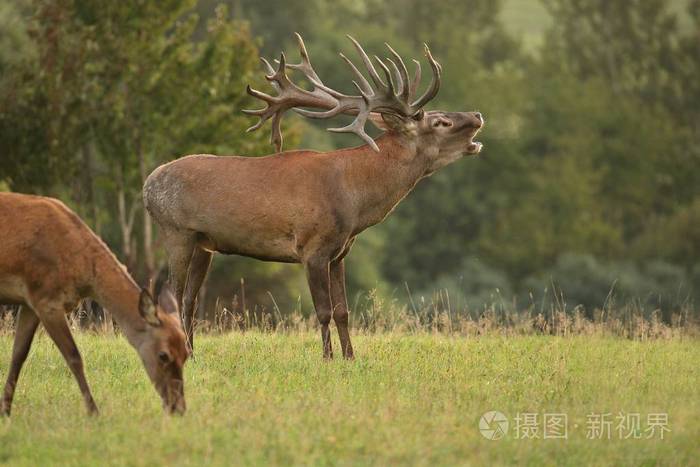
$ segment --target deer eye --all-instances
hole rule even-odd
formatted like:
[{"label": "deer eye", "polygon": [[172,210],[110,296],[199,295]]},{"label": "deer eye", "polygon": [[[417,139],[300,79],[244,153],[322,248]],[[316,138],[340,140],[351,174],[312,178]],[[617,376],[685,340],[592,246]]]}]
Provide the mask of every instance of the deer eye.
[{"label": "deer eye", "polygon": [[424,110],[422,109],[420,110],[412,116],[412,119],[416,121],[421,121],[424,117]]},{"label": "deer eye", "polygon": [[439,118],[434,121],[433,120],[432,126],[435,128],[442,126],[443,127],[450,127],[453,125],[451,121],[443,118]]},{"label": "deer eye", "polygon": [[164,364],[166,364],[170,362],[170,356],[167,352],[163,351],[160,351],[158,354],[159,361]]}]

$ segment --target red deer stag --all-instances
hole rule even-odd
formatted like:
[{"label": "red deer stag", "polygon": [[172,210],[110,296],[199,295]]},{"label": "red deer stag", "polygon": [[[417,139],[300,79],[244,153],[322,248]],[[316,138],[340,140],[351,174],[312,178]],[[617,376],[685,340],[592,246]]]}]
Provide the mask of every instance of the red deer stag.
[{"label": "red deer stag", "polygon": [[21,368],[29,352],[37,326],[41,323],[62,354],[77,381],[89,413],[97,414],[97,408],[85,377],[82,359],[74,341],[65,314],[75,309],[81,298],[90,296],[111,311],[130,343],[138,352],[149,376],[160,395],[166,411],[181,413],[185,411],[183,366],[189,354],[186,336],[182,327],[174,294],[163,288],[156,306],[150,294],[138,286],[104,243],[79,218],[60,201],[51,198],[0,192],[0,303],[22,305],[17,320],[11,363],[0,407],[0,415],[9,416],[15,388]]},{"label": "red deer stag", "polygon": [[[276,70],[262,58],[270,74],[266,77],[279,95],[272,96],[248,87],[249,94],[265,102],[265,109],[244,111],[261,119],[249,131],[258,129],[267,119],[272,119],[272,142],[280,152],[282,139],[279,121],[289,108],[308,118],[328,118],[341,114],[356,116],[352,124],[329,131],[354,133],[366,141],[364,146],[327,152],[300,150],[281,152],[265,157],[219,157],[211,155],[190,155],[160,166],[147,179],[144,188],[144,199],[147,209],[160,227],[169,256],[171,281],[183,312],[186,332],[191,340],[194,330],[193,318],[198,292],[209,268],[213,252],[242,255],[269,261],[301,263],[305,266],[315,309],[320,322],[324,357],[332,358],[329,324],[332,318],[336,324],[344,357],[353,358],[353,351],[348,329],[348,308],[346,299],[344,262],[357,234],[382,221],[422,178],[468,154],[477,154],[483,145],[473,139],[485,122],[479,112],[424,111],[423,107],[438,94],[441,68],[425,46],[425,52],[433,74],[429,87],[417,98],[421,72],[418,60],[412,82],[402,58],[387,44],[391,59],[374,58],[384,74],[383,78],[357,41],[350,37],[370,76],[374,88],[351,61],[341,54],[355,76],[358,95],[347,95],[325,86],[313,68],[301,37],[297,34],[301,57],[300,64],[288,64],[283,53]],[[311,85],[310,91],[291,82],[286,70],[301,72]],[[368,119],[385,131],[374,141],[363,129]]]}]

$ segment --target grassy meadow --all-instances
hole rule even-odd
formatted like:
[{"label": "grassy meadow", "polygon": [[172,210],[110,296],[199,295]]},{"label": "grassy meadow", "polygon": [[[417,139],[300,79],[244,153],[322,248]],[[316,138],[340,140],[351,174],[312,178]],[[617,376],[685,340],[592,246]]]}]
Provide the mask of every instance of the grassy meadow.
[{"label": "grassy meadow", "polygon": [[[612,337],[586,336],[453,337],[432,333],[392,333],[362,334],[355,337],[356,361],[321,361],[319,335],[310,332],[270,333],[252,332],[202,336],[198,341],[197,358],[186,367],[188,411],[184,417],[165,416],[137,358],[124,339],[81,332],[77,337],[93,392],[101,410],[99,418],[87,418],[77,386],[60,356],[44,333],[40,333],[20,379],[11,419],[0,420],[0,464],[7,465],[260,465],[264,464],[363,465],[369,464],[462,465],[508,464],[691,465],[700,453],[699,341],[695,338],[677,337],[643,342]],[[540,439],[526,439],[516,439],[513,420],[520,413],[567,413],[567,439]],[[660,439],[619,439],[614,418],[619,412],[640,413],[642,430],[648,413],[667,413],[669,431]],[[485,439],[477,428],[481,414],[494,409],[507,415],[511,428],[501,440]],[[611,439],[587,439],[587,415],[613,413]],[[5,378],[11,347],[11,333],[0,334],[0,374]]]}]

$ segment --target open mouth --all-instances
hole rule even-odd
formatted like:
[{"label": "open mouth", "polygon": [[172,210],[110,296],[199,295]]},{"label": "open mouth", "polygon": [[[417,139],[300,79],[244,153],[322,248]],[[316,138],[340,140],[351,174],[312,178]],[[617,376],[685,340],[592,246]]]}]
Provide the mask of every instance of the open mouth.
[{"label": "open mouth", "polygon": [[478,126],[468,137],[468,142],[466,150],[467,154],[478,154],[481,150],[483,146],[481,142],[472,140],[479,132],[482,126]]},{"label": "open mouth", "polygon": [[484,145],[480,142],[476,141],[473,141],[468,144],[467,148],[467,152],[470,154],[478,154],[481,150],[483,146]]}]

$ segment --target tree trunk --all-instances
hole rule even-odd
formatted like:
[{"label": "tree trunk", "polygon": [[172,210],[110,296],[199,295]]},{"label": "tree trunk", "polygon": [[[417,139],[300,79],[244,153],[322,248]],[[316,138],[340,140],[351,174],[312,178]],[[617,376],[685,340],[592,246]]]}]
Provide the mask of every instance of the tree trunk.
[{"label": "tree trunk", "polygon": [[127,209],[126,192],[123,171],[118,182],[117,191],[118,217],[122,239],[122,251],[127,268],[133,273],[136,260],[132,235],[136,211],[136,203],[132,203],[131,207]]},{"label": "tree trunk", "polygon": [[[612,46],[607,46],[604,51],[604,57],[607,70],[610,87],[614,94],[617,95],[621,93],[621,87],[619,81],[619,67],[616,60]],[[611,9],[610,3],[606,2],[602,2],[603,16],[600,26],[601,31],[600,31],[608,44],[613,44],[615,39],[614,39],[609,26],[609,15],[614,13]]]},{"label": "tree trunk", "polygon": [[[83,187],[85,195],[85,202],[88,211],[87,216],[93,230],[99,237],[101,234],[101,225],[99,221],[99,212],[97,204],[94,181],[94,167],[95,151],[94,140],[91,140],[82,146],[83,178]],[[108,333],[113,333],[113,326],[111,313],[89,299],[86,300],[83,304],[87,321],[92,324],[100,323],[100,313],[103,321],[103,330]]]},{"label": "tree trunk", "polygon": [[99,237],[101,229],[99,221],[97,202],[95,194],[94,179],[94,144],[92,141],[83,145],[82,149],[83,169],[83,184],[85,191],[85,200],[89,211],[88,215],[94,231]]},{"label": "tree trunk", "polygon": [[[143,239],[144,257],[147,277],[148,281],[155,280],[155,261],[153,245],[152,222],[150,216],[144,206],[143,210]],[[140,137],[137,134],[136,145],[142,184],[144,183],[148,175],[145,158],[141,145]]]},{"label": "tree trunk", "polygon": [[[118,218],[122,239],[122,253],[127,269],[133,274],[136,263],[136,257],[133,239],[133,229],[137,205],[134,201],[127,209],[126,190],[126,183],[125,178],[124,169],[122,166],[117,183],[117,196]],[[109,334],[113,334],[113,323],[111,314],[108,310],[104,309],[104,331]]]}]

